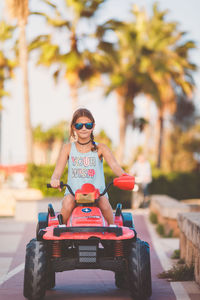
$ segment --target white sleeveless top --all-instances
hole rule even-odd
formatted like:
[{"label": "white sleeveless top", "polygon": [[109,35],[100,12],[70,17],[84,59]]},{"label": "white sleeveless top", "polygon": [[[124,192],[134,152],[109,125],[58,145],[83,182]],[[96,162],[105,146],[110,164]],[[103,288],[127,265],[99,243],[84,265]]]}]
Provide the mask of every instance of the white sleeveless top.
[{"label": "white sleeveless top", "polygon": [[[81,186],[85,183],[90,183],[94,185],[95,187],[99,189],[100,193],[102,193],[105,188],[105,181],[103,167],[103,159],[101,160],[99,159],[97,151],[90,151],[86,153],[82,153],[78,151],[74,142],[71,143],[71,148],[69,157],[68,162],[68,185],[73,189],[71,190],[75,193],[76,190],[81,188]],[[65,195],[69,194],[69,192],[67,188],[66,187]]]}]

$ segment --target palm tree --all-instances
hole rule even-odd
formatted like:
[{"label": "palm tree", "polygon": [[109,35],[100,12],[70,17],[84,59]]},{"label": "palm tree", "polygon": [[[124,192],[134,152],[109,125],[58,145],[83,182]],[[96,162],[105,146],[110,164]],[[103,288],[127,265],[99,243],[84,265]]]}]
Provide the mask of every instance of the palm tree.
[{"label": "palm tree", "polygon": [[[120,163],[122,163],[125,144],[125,134],[127,125],[133,122],[134,98],[141,93],[158,96],[158,91],[157,86],[152,79],[151,73],[147,67],[152,63],[150,55],[152,54],[152,50],[148,50],[146,45],[147,41],[143,36],[144,28],[147,27],[146,16],[143,11],[140,13],[134,10],[135,17],[135,21],[131,23],[124,23],[111,20],[102,25],[103,30],[101,30],[101,40],[106,34],[107,30],[113,30],[116,34],[118,39],[117,44],[113,49],[117,49],[115,55],[112,54],[108,61],[112,66],[108,72],[110,80],[109,86],[105,89],[107,94],[115,90],[116,94],[119,118],[119,137],[120,143],[118,149],[118,159]],[[138,25],[143,21],[142,27]],[[107,52],[105,56],[109,56]]]},{"label": "palm tree", "polygon": [[162,161],[162,152],[164,137],[164,117],[166,110],[172,114],[173,114],[176,108],[178,96],[180,92],[187,97],[191,97],[195,86],[193,78],[193,74],[197,66],[190,62],[189,55],[189,51],[196,47],[194,41],[184,41],[185,32],[179,31],[177,22],[165,22],[166,11],[159,11],[157,5],[154,5],[154,13],[151,24],[151,32],[155,34],[152,37],[152,46],[157,50],[152,58],[156,61],[154,72],[152,72],[152,77],[158,88],[159,94],[159,98],[155,99],[158,109],[158,119],[159,135],[158,146],[157,167],[161,167]]},{"label": "palm tree", "polygon": [[[33,133],[34,141],[34,145],[35,149],[39,150],[39,153],[43,153],[42,158],[46,157],[45,158],[45,164],[49,164],[53,162],[51,160],[52,158],[52,152],[55,152],[56,149],[59,149],[58,144],[60,147],[64,136],[64,140],[68,140],[69,136],[69,131],[65,129],[69,126],[66,126],[66,121],[62,121],[57,124],[46,130],[43,129],[41,125],[38,125],[38,126],[34,128]],[[41,163],[41,157],[39,157],[35,156],[34,158]],[[58,152],[57,155],[55,156],[58,156]]]},{"label": "palm tree", "polygon": [[131,120],[132,123],[132,118],[134,106],[134,98],[141,93],[145,94],[156,102],[159,112],[160,127],[158,165],[160,166],[161,162],[163,123],[163,115],[165,110],[170,107],[175,107],[175,95],[178,88],[188,95],[192,92],[194,85],[192,73],[195,69],[194,64],[190,63],[188,59],[188,51],[195,47],[194,42],[190,41],[186,42],[182,41],[183,33],[177,30],[177,23],[165,21],[166,11],[158,11],[157,3],[153,5],[153,15],[148,17],[144,9],[140,10],[135,5],[132,12],[134,18],[132,22],[123,23],[119,22],[108,21],[102,26],[101,35],[104,36],[108,29],[114,31],[118,39],[116,48],[117,50],[117,55],[111,57],[112,67],[110,74],[110,84],[106,92],[116,91],[117,95],[120,129],[119,138],[120,136],[120,143],[118,153],[119,160],[122,161],[125,138],[126,127]]},{"label": "palm tree", "polygon": [[[16,65],[16,62],[10,59],[7,55],[7,53],[4,46],[6,41],[11,39],[10,38],[12,37],[12,33],[14,29],[14,27],[10,25],[8,25],[5,21],[1,21],[0,24],[0,145],[2,145],[1,139],[2,133],[2,111],[3,107],[2,102],[2,98],[5,96],[9,96],[9,94],[7,90],[6,92],[5,86],[5,82],[13,77],[13,69]],[[0,164],[1,162],[1,146],[0,148]]]},{"label": "palm tree", "polygon": [[83,81],[86,81],[98,74],[97,73],[95,67],[91,64],[92,58],[91,52],[86,45],[86,41],[89,37],[90,33],[79,33],[78,27],[83,19],[89,20],[91,21],[100,6],[105,0],[65,0],[66,5],[73,14],[73,16],[70,20],[66,19],[66,15],[62,14],[52,2],[48,1],[49,5],[54,9],[55,15],[55,19],[43,13],[36,12],[35,14],[45,17],[48,24],[57,29],[65,28],[70,36],[70,43],[69,47],[64,46],[69,49],[63,52],[60,45],[53,43],[51,35],[42,35],[33,40],[30,47],[31,50],[38,49],[40,53],[39,55],[38,64],[42,64],[48,67],[53,64],[56,66],[56,70],[53,75],[56,82],[59,78],[63,78],[67,79],[70,89],[72,104],[72,109],[75,110],[78,105],[78,91],[81,86]]},{"label": "palm tree", "polygon": [[28,4],[28,0],[6,0],[8,10],[10,15],[13,19],[17,19],[19,30],[19,52],[20,66],[22,71],[23,77],[24,98],[25,114],[25,126],[26,138],[27,158],[28,163],[32,162],[33,158],[33,142],[32,131],[30,111],[30,100],[29,93],[28,70],[28,51],[26,37],[26,28],[29,12]]},{"label": "palm tree", "polygon": [[170,171],[191,171],[195,169],[198,165],[198,161],[199,160],[195,161],[195,152],[198,156],[199,144],[200,139],[197,133],[199,128],[198,124],[198,120],[195,109],[194,102],[190,100],[190,101],[183,95],[178,95],[176,111],[172,117],[171,125],[172,125],[170,129],[168,129],[168,137],[166,142],[165,140],[165,144],[163,156],[163,166],[165,170]]}]

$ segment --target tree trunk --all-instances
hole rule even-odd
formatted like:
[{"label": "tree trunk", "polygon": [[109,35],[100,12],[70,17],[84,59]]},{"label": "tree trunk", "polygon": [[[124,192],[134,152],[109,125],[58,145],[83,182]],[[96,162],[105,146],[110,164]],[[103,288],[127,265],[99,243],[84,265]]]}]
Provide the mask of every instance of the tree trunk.
[{"label": "tree trunk", "polygon": [[158,149],[157,166],[159,168],[161,168],[162,164],[162,160],[163,144],[164,129],[164,125],[163,114],[162,110],[159,110],[159,116],[158,120],[159,124],[159,128],[158,145]]},{"label": "tree trunk", "polygon": [[[2,97],[0,97],[0,166],[2,163],[2,112],[3,108],[2,101]],[[0,81],[0,91],[3,90],[3,81],[4,80]]]},{"label": "tree trunk", "polygon": [[25,120],[25,131],[26,139],[27,163],[31,163],[33,160],[33,139],[31,122],[30,109],[29,89],[28,74],[28,50],[26,40],[26,24],[24,20],[19,20],[19,30],[20,34],[19,39],[19,45],[20,63],[23,79],[24,100]]},{"label": "tree trunk", "polygon": [[[2,110],[0,107],[0,166],[2,162]],[[1,104],[1,100],[0,98],[0,102]]]},{"label": "tree trunk", "polygon": [[[72,71],[69,75],[68,81],[70,86],[70,94],[72,101],[72,114],[78,107],[78,96],[79,80],[79,76],[77,71],[76,73],[75,69],[73,73]],[[76,29],[75,31],[76,26],[76,22],[75,19],[73,25],[72,23],[70,42],[71,40],[71,51],[75,52],[73,53],[78,53],[77,44]]]},{"label": "tree trunk", "polygon": [[74,112],[78,107],[78,88],[76,84],[70,84],[70,94],[72,101],[72,113],[74,113]]},{"label": "tree trunk", "polygon": [[151,99],[147,97],[145,105],[145,119],[147,120],[148,124],[145,124],[144,132],[145,138],[144,152],[145,156],[149,158],[150,151],[151,147],[151,135],[150,120],[151,118],[150,113]]},{"label": "tree trunk", "polygon": [[125,107],[125,101],[123,97],[118,93],[117,94],[117,104],[118,108],[119,124],[119,144],[117,154],[117,158],[119,163],[121,164],[123,163],[123,159],[125,146],[125,142],[126,124]]}]

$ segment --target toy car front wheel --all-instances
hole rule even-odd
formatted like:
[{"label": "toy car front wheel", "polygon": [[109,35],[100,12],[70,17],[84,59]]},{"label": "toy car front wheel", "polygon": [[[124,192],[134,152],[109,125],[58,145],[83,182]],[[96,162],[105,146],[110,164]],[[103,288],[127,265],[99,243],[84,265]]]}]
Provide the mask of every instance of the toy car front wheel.
[{"label": "toy car front wheel", "polygon": [[126,274],[123,272],[115,272],[115,283],[116,287],[118,287],[120,289],[127,289],[128,287],[128,282]]},{"label": "toy car front wheel", "polygon": [[132,297],[137,300],[143,300],[147,299],[152,295],[151,278],[150,257],[149,246],[147,242],[141,241],[141,240],[137,238],[136,241],[132,241],[131,248],[129,258],[129,287]]},{"label": "toy car front wheel", "polygon": [[51,289],[55,287],[55,273],[50,267],[48,270],[47,285],[47,289]]},{"label": "toy car front wheel", "polygon": [[27,299],[35,300],[42,299],[45,295],[46,290],[47,286],[47,278],[48,262],[48,258],[46,246],[43,242],[35,240],[37,239],[33,239],[27,244],[26,251],[25,265],[24,278],[24,297],[29,298]]}]

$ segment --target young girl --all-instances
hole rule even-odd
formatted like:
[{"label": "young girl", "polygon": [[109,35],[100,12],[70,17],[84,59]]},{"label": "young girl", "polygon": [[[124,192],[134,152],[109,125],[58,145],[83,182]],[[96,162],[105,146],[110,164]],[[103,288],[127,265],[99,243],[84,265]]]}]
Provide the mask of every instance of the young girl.
[{"label": "young girl", "polygon": [[[86,109],[82,108],[75,111],[71,123],[70,137],[76,138],[76,142],[68,143],[64,143],[60,152],[54,172],[51,179],[51,186],[60,189],[60,178],[68,160],[68,183],[74,192],[78,189],[85,183],[90,183],[100,190],[101,194],[105,188],[105,184],[103,168],[103,157],[116,175],[120,176],[126,172],[124,171],[117,162],[110,150],[106,145],[101,143],[97,144],[95,143],[94,138],[93,131],[95,127],[95,121],[90,111]],[[63,221],[66,224],[69,217],[70,217],[71,213],[75,206],[74,197],[66,190],[62,204],[61,215],[62,213]],[[99,198],[98,205],[109,225],[114,223],[114,222],[112,209],[108,199],[107,194]]]}]

